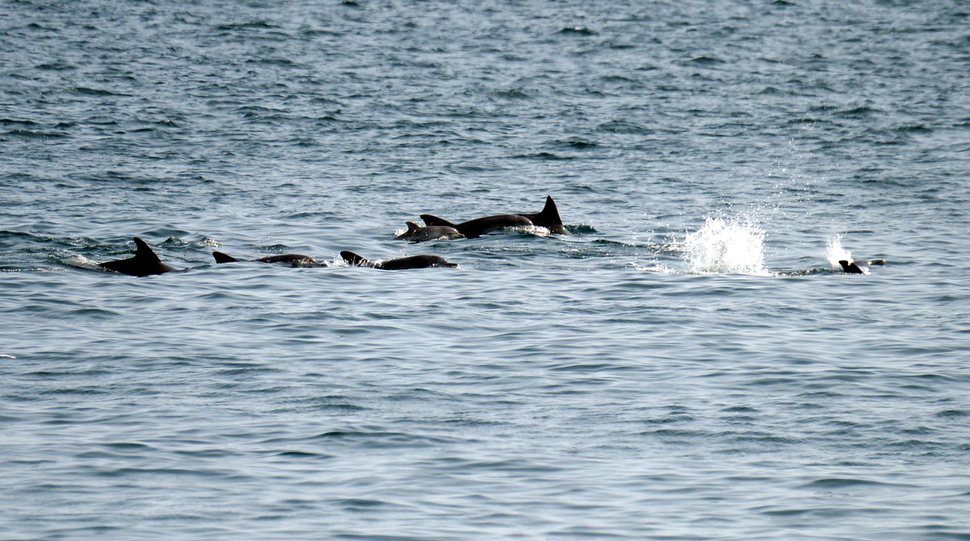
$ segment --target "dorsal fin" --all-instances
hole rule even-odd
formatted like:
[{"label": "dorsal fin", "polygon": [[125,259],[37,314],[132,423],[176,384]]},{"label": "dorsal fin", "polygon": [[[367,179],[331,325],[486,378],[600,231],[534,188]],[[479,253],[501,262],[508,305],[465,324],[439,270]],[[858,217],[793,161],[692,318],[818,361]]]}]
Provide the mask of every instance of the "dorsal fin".
[{"label": "dorsal fin", "polygon": [[217,263],[223,263],[238,262],[239,260],[227,254],[215,250],[212,254],[214,258]]},{"label": "dorsal fin", "polygon": [[142,239],[135,237],[134,240],[136,247],[135,259],[146,262],[160,263],[160,260],[153,250]]},{"label": "dorsal fin", "polygon": [[866,272],[861,268],[853,261],[844,260],[840,260],[839,263],[842,267],[845,273],[856,274],[866,274]]},{"label": "dorsal fin", "polygon": [[352,252],[348,251],[343,251],[339,253],[343,259],[349,264],[355,266],[373,266],[373,264],[361,256]]},{"label": "dorsal fin", "polygon": [[427,226],[446,226],[458,229],[457,228],[456,224],[453,223],[446,220],[433,215],[424,214],[420,216]]},{"label": "dorsal fin", "polygon": [[538,215],[539,220],[532,220],[537,221],[541,224],[554,224],[563,225],[556,204],[551,196],[547,196],[545,204],[542,210]]},{"label": "dorsal fin", "polygon": [[570,233],[563,224],[556,205],[552,197],[547,195],[547,199],[543,208],[540,212],[534,214],[526,213],[520,214],[531,220],[535,225],[547,228],[552,233],[569,235]]},{"label": "dorsal fin", "polygon": [[406,223],[408,227],[408,233],[412,233],[420,228],[416,223],[409,221],[406,222]]}]

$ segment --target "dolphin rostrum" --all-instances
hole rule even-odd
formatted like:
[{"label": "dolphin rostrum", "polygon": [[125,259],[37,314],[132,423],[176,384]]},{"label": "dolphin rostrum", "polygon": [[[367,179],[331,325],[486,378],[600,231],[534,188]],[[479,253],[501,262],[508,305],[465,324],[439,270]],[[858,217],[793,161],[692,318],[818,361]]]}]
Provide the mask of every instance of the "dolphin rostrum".
[{"label": "dolphin rostrum", "polygon": [[135,255],[131,258],[100,263],[101,267],[120,273],[139,277],[183,270],[175,268],[161,262],[157,255],[142,239],[135,237],[136,250]]},{"label": "dolphin rostrum", "polygon": [[411,269],[433,267],[452,267],[457,268],[458,264],[450,262],[439,256],[429,255],[422,255],[399,258],[376,262],[372,262],[355,253],[347,251],[343,251],[339,254],[350,266],[359,266],[376,268],[388,270]]}]

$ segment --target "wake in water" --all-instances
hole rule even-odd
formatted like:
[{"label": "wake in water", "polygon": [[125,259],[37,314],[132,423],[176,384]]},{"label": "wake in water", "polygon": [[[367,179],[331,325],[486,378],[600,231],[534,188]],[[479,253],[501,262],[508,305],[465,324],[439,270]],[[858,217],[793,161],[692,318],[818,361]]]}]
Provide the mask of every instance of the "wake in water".
[{"label": "wake in water", "polygon": [[753,223],[715,218],[708,218],[704,226],[695,233],[688,233],[684,242],[685,258],[691,273],[736,274],[745,274],[767,276],[771,274],[764,266],[764,245],[766,234],[761,227]]}]

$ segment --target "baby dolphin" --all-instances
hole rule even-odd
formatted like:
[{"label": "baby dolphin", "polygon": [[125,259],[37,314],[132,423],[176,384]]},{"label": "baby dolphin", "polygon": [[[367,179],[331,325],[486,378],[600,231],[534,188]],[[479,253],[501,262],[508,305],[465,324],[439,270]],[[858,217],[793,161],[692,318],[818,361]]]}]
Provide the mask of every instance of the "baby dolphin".
[{"label": "baby dolphin", "polygon": [[372,262],[355,253],[347,251],[343,251],[339,254],[349,265],[354,266],[370,267],[388,270],[410,269],[434,267],[448,267],[457,268],[458,264],[446,261],[443,257],[431,255],[423,255],[413,256],[376,262]]},{"label": "baby dolphin", "polygon": [[417,242],[441,239],[445,239],[464,238],[463,234],[453,227],[440,225],[422,227],[413,222],[406,222],[408,227],[407,231],[395,237],[396,240],[408,240],[413,242]]},{"label": "baby dolphin", "polygon": [[[330,267],[329,263],[325,262],[318,262],[312,257],[300,254],[281,254],[279,255],[267,256],[252,260],[253,262],[274,263],[288,263],[294,267]],[[214,251],[212,254],[217,263],[226,263],[244,261],[228,255],[222,252]]]},{"label": "baby dolphin", "polygon": [[876,265],[885,265],[885,260],[878,260],[869,261],[861,260],[840,260],[839,263],[846,274],[862,274],[869,275],[868,267]]},{"label": "baby dolphin", "polygon": [[110,261],[98,264],[102,267],[123,274],[140,277],[184,270],[175,268],[161,262],[157,255],[142,239],[135,237],[136,251],[134,256],[127,259]]}]

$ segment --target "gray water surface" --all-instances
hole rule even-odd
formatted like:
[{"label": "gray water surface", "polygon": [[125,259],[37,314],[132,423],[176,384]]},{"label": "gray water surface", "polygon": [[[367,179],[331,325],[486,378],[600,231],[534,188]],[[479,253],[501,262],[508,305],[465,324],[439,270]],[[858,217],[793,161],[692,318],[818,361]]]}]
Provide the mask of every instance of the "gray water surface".
[{"label": "gray water surface", "polygon": [[[970,188],[970,8],[957,1],[599,2],[176,2],[0,1],[0,539],[967,539],[970,535],[970,299],[967,212]],[[539,212],[552,194],[572,237],[527,228],[468,239],[410,244],[392,238],[424,212],[458,221],[494,214]],[[95,262],[130,257],[135,236],[145,239],[164,262],[189,271],[139,278],[100,271]],[[343,266],[341,249],[376,260],[428,253],[462,266],[392,272]],[[214,264],[213,249],[246,259],[295,251],[332,263],[333,268],[298,268],[256,263]],[[867,276],[844,275],[837,259],[887,259]]]}]

